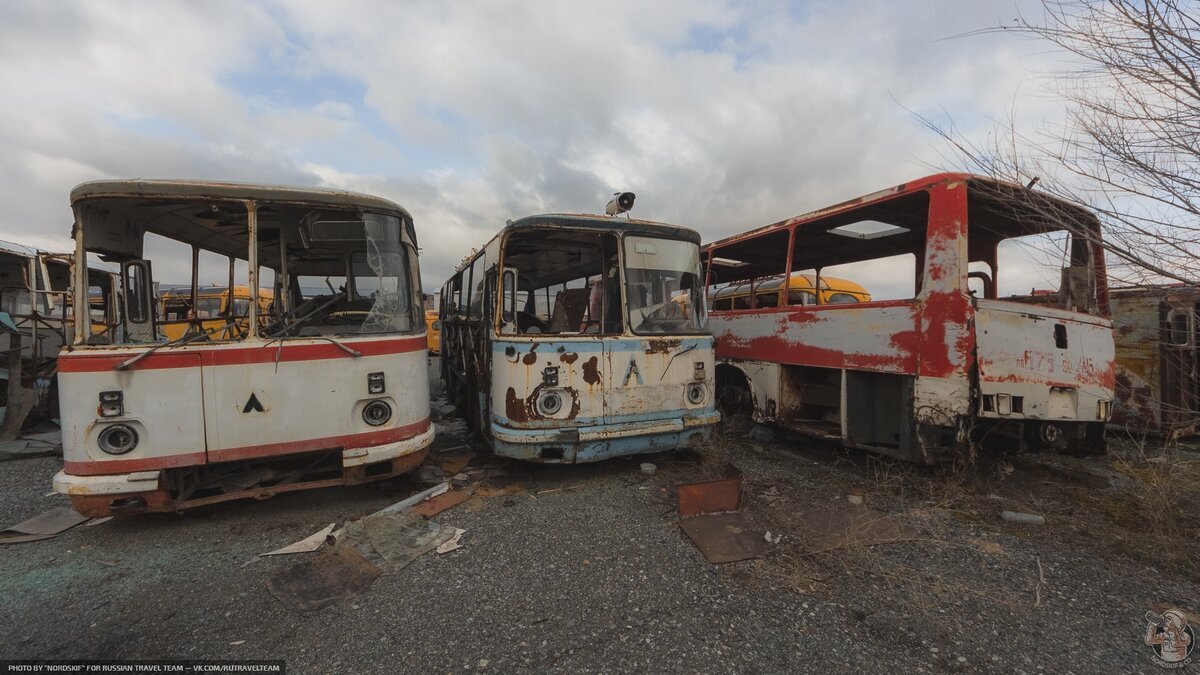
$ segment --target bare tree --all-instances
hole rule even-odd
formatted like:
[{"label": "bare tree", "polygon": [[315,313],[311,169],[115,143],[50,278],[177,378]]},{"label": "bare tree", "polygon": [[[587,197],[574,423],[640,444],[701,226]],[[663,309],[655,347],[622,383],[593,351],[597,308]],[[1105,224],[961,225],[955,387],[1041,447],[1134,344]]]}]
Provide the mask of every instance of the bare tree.
[{"label": "bare tree", "polygon": [[1117,281],[1133,283],[1170,279],[1196,285],[1200,274],[1200,10],[1183,0],[1043,0],[1043,15],[1038,21],[1021,15],[1012,24],[976,32],[1009,32],[1050,44],[1070,56],[1065,70],[1052,74],[1052,88],[1066,103],[1066,123],[1022,134],[1011,119],[985,142],[967,140],[954,127],[921,120],[950,143],[956,162],[978,172],[1022,183],[1040,178],[1041,189],[1096,210],[1104,225],[1105,248],[1111,253],[1110,271]]}]

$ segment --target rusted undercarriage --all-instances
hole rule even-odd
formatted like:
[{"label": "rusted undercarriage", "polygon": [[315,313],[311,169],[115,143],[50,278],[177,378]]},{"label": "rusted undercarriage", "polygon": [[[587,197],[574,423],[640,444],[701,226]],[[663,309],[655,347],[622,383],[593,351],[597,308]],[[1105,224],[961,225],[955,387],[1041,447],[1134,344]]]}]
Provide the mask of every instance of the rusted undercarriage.
[{"label": "rusted undercarriage", "polygon": [[157,512],[178,512],[192,508],[241,499],[265,500],[279,494],[317,488],[356,485],[389,479],[412,471],[424,461],[428,453],[426,449],[386,461],[351,467],[342,467],[342,449],[293,455],[273,460],[255,459],[161,471],[157,490],[110,494],[69,494],[72,505],[80,514],[91,517]]}]

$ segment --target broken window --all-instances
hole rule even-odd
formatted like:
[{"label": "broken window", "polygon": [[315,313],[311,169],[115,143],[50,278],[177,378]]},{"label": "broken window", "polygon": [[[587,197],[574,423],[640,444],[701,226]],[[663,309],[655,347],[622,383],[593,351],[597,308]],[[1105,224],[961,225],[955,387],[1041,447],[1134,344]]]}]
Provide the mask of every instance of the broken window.
[{"label": "broken window", "polygon": [[919,192],[798,225],[794,235],[792,275],[806,280],[812,296],[801,300],[824,305],[913,298],[919,291],[920,279],[918,261],[924,258],[929,200],[928,193]]},{"label": "broken window", "polygon": [[612,234],[555,227],[532,230],[519,230],[508,235],[504,245],[504,284],[515,284],[515,310],[510,320],[502,316],[501,332],[511,334],[619,334],[623,331],[617,237]]},{"label": "broken window", "polygon": [[290,335],[300,336],[365,334],[411,331],[424,321],[416,316],[420,303],[414,290],[411,246],[402,241],[402,222],[396,217],[368,213],[350,219],[344,214],[313,213],[307,216],[301,229],[303,245],[287,248],[293,307],[282,321],[278,321],[266,330],[269,336]]}]

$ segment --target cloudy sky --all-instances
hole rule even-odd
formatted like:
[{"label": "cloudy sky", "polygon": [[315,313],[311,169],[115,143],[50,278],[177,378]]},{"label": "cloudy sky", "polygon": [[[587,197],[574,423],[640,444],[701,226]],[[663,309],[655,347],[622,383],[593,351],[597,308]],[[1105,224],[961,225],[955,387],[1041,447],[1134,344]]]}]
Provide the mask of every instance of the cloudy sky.
[{"label": "cloudy sky", "polygon": [[[61,251],[69,248],[69,189],[81,181],[115,177],[204,178],[347,188],[391,198],[414,213],[423,250],[422,269],[427,292],[439,286],[462,255],[491,236],[507,219],[544,211],[599,211],[615,189],[637,192],[635,216],[692,226],[711,240],[930,173],[930,165],[945,166],[943,146],[904,109],[955,123],[965,134],[981,136],[1014,109],[1019,120],[1037,122],[1058,114],[1039,75],[1054,64],[1042,46],[1006,34],[947,40],[964,32],[998,25],[1035,8],[1024,2],[726,2],[702,0],[585,3],[581,2],[63,2],[3,0],[0,20],[0,238]],[[185,281],[188,273],[158,268],[160,281]]]}]

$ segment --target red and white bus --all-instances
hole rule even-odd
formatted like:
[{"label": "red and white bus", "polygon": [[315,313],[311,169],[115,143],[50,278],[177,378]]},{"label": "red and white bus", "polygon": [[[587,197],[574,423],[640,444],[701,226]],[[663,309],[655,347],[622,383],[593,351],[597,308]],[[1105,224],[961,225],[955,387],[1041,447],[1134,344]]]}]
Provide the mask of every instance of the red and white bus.
[{"label": "red and white bus", "polygon": [[[425,337],[414,226],[410,214],[391,201],[349,192],[221,183],[140,180],[85,183],[71,193],[77,262],[92,256],[120,264],[123,308],[120,331],[78,330],[59,358],[59,382],[65,466],[53,483],[85,515],[175,510],[243,497],[263,498],[293,490],[380,480],[419,466],[432,442]],[[252,297],[273,296],[269,309],[250,302],[247,317],[233,316],[219,327],[198,315],[179,338],[168,341],[156,323],[156,273],[169,283],[190,280],[194,307],[203,276],[220,275],[229,287],[248,285]],[[89,326],[86,269],[75,265],[75,326]]]},{"label": "red and white bus", "polygon": [[[712,310],[710,322],[716,341],[718,391],[726,405],[750,407],[754,419],[917,463],[937,463],[978,446],[1100,451],[1114,396],[1114,347],[1099,223],[1093,213],[1025,187],[970,175],[942,174],[914,181],[709,244],[704,251],[710,294],[730,285],[762,285],[778,294],[764,303],[755,289],[748,307]],[[839,304],[795,303],[777,279],[794,275],[853,278],[872,293],[868,302]],[[1036,262],[1051,263],[1032,279],[1060,286],[1049,307],[1043,298],[1001,297],[1002,290],[1026,288]]]}]

